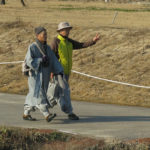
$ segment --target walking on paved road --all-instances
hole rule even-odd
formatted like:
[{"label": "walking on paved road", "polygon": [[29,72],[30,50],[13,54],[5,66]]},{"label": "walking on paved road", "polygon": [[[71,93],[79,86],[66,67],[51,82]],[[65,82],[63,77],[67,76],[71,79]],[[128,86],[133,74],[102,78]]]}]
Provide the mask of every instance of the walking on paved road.
[{"label": "walking on paved road", "polygon": [[[70,30],[72,29],[72,25],[71,27],[68,22],[61,22],[58,26],[57,33],[58,31],[58,36],[54,38],[53,43],[52,41],[51,47],[54,52],[56,56],[60,62],[64,70],[64,76],[65,80],[64,81],[66,89],[65,91],[64,89],[64,97],[59,99],[56,97],[57,90],[56,90],[55,86],[51,86],[51,93],[54,93],[52,99],[52,100],[57,99],[61,108],[61,109],[64,113],[68,114],[68,118],[71,120],[79,120],[79,118],[75,113],[74,115],[72,106],[71,102],[70,93],[69,82],[68,84],[70,73],[71,75],[72,63],[72,56],[73,50],[79,49],[86,48],[95,44],[100,38],[100,36],[98,34],[91,40],[87,42],[82,43],[74,40],[70,38],[69,37]],[[54,84],[57,84],[58,77],[56,77],[55,72],[53,75],[52,73]]]},{"label": "walking on paved road", "polygon": [[41,111],[45,118],[48,122],[52,120],[56,115],[57,114],[51,114],[49,111],[49,103],[47,99],[47,91],[50,78],[50,73],[53,72],[56,74],[63,74],[63,69],[61,65],[54,54],[51,49],[47,44],[47,32],[45,28],[43,27],[37,27],[35,30],[36,38],[36,42],[32,43],[29,47],[25,58],[25,61],[28,67],[31,69],[29,73],[28,80],[29,92],[27,95],[24,106],[24,112],[23,119],[26,120],[35,121],[36,119],[31,117],[30,113],[38,108]]}]

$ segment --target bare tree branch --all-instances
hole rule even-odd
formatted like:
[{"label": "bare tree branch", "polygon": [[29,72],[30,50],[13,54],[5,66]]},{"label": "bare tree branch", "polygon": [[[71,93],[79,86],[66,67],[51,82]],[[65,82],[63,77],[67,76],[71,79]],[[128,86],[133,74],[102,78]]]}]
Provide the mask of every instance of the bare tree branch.
[{"label": "bare tree branch", "polygon": [[6,4],[5,0],[1,0],[1,5],[5,5]]},{"label": "bare tree branch", "polygon": [[[3,5],[7,4],[6,3],[6,1],[4,0],[0,0],[0,4]],[[26,6],[25,2],[23,1],[25,0],[21,0],[21,4],[24,6]]]},{"label": "bare tree branch", "polygon": [[21,0],[22,5],[25,6],[26,6],[24,0]]}]

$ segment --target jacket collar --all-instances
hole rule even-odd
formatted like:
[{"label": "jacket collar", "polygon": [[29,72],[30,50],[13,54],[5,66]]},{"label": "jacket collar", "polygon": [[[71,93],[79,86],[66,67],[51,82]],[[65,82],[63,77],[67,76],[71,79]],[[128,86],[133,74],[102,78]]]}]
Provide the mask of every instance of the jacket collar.
[{"label": "jacket collar", "polygon": [[68,37],[65,37],[59,34],[57,37],[59,40],[63,41],[68,40]]}]

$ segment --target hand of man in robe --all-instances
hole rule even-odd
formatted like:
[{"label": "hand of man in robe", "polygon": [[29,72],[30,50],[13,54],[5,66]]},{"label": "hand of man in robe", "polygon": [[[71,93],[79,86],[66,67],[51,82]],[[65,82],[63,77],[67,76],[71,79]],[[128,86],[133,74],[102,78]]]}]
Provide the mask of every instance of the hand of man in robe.
[{"label": "hand of man in robe", "polygon": [[51,73],[50,76],[51,81],[52,80],[54,76],[54,73]]}]

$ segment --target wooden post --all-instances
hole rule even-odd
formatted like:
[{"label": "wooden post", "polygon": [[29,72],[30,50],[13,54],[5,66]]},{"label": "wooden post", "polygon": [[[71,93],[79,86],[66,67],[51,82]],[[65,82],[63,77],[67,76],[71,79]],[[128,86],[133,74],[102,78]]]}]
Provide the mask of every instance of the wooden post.
[{"label": "wooden post", "polygon": [[113,25],[118,14],[118,12],[115,12],[114,18],[113,18],[112,23]]}]

